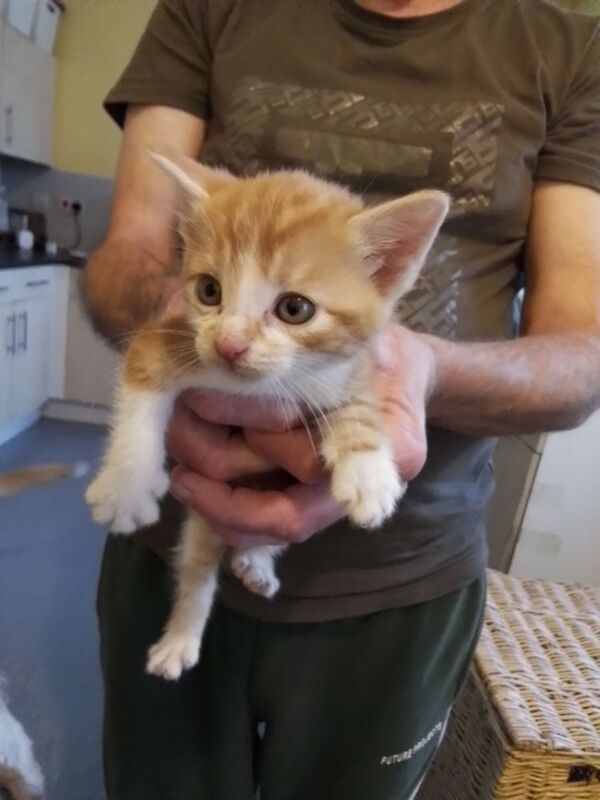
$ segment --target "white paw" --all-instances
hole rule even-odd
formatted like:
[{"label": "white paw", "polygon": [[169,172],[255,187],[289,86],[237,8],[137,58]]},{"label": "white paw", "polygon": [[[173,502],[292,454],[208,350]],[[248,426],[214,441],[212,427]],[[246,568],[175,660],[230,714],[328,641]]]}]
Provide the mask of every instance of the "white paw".
[{"label": "white paw", "polygon": [[168,489],[169,477],[162,467],[158,470],[142,472],[127,472],[104,467],[86,491],[86,500],[90,506],[94,520],[100,524],[108,524],[112,532],[126,534],[157,522],[160,512],[159,501]]},{"label": "white paw", "polygon": [[269,598],[274,597],[280,587],[280,583],[274,571],[274,559],[254,556],[251,550],[243,553],[236,553],[232,558],[231,563],[232,571],[242,582],[246,588],[256,594]]},{"label": "white paw", "polygon": [[369,452],[351,454],[336,465],[333,470],[331,488],[334,499],[346,510],[351,520],[362,527],[375,528],[380,526],[393,512],[398,501],[404,493],[406,486],[399,477],[394,463],[388,452],[383,449]]},{"label": "white paw", "polygon": [[199,659],[200,647],[200,638],[194,635],[174,634],[167,632],[157,643],[150,648],[146,668],[147,673],[169,680],[176,680],[181,676],[182,672],[196,665]]}]

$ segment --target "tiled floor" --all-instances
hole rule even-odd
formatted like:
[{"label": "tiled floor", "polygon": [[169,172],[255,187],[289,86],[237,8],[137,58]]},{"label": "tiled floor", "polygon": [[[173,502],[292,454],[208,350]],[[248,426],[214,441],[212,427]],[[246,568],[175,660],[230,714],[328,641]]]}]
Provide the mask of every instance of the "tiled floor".
[{"label": "tiled floor", "polygon": [[[90,519],[83,497],[86,480],[67,480],[0,499],[0,672],[7,676],[10,707],[31,736],[46,779],[48,800],[99,800],[103,797],[101,773],[101,692],[97,653],[97,636],[94,606],[95,590],[104,534]],[[98,426],[44,420],[0,448],[0,469],[51,461],[88,461],[93,467],[99,457],[104,431]]]}]

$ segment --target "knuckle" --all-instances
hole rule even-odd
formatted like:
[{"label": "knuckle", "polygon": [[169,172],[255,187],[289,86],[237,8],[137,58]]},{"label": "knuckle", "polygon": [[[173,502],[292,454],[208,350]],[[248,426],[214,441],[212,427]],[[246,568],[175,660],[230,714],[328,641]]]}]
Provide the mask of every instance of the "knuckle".
[{"label": "knuckle", "polygon": [[290,513],[282,527],[281,533],[283,538],[290,543],[298,543],[303,541],[305,537],[305,532],[303,523],[298,513]]},{"label": "knuckle", "polygon": [[427,456],[427,448],[425,443],[415,442],[409,444],[405,443],[401,453],[399,453],[396,459],[399,471],[402,477],[407,480],[411,480],[417,476],[421,471],[425,464]]},{"label": "knuckle", "polygon": [[318,482],[322,476],[322,466],[318,459],[312,454],[307,454],[298,462],[297,477],[302,483],[311,484]]},{"label": "knuckle", "polygon": [[225,453],[216,450],[206,454],[208,457],[203,460],[204,472],[212,479],[220,481],[228,481],[232,476],[229,461]]}]

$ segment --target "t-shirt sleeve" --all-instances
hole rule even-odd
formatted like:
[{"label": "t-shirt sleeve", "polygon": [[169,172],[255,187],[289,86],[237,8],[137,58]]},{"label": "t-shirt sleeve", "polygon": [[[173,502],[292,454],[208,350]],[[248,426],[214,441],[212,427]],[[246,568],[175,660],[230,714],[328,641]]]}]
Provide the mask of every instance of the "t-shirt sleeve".
[{"label": "t-shirt sleeve", "polygon": [[562,181],[583,185],[600,191],[600,27],[597,27],[585,51],[579,67],[560,106],[549,124],[546,140],[539,154],[535,178]]},{"label": "t-shirt sleeve", "polygon": [[119,125],[123,125],[128,104],[164,105],[191,113],[206,120],[209,113],[208,88],[211,58],[205,21],[206,0],[160,0],[152,16],[131,60],[119,80],[106,97],[104,106],[110,115]]}]

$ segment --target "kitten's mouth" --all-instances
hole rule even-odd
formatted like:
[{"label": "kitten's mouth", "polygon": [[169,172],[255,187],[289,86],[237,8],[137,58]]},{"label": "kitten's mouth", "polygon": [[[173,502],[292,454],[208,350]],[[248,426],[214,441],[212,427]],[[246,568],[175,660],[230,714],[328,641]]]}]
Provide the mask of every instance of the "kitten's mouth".
[{"label": "kitten's mouth", "polygon": [[225,363],[221,362],[219,366],[226,374],[249,380],[256,380],[264,377],[264,373],[246,364],[240,363],[239,362]]}]

